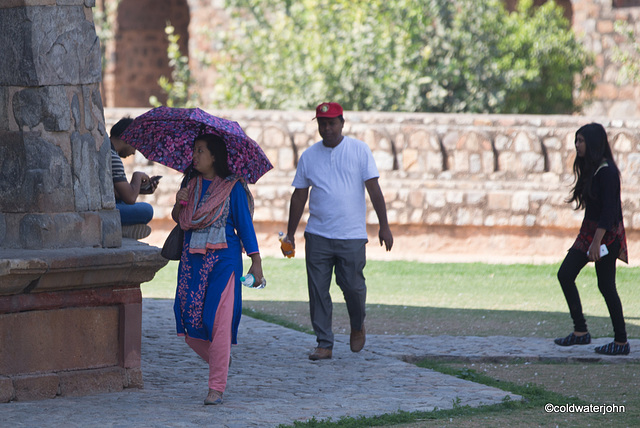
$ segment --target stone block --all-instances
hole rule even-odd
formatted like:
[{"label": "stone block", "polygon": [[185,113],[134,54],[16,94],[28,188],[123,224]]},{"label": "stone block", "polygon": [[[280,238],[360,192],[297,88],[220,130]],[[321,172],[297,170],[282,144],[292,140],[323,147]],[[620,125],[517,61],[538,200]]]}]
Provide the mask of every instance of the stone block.
[{"label": "stone block", "polygon": [[86,85],[82,87],[83,106],[84,108],[83,120],[84,128],[89,131],[93,130],[96,125],[96,120],[94,120],[94,114],[102,114],[102,104],[100,100],[97,106],[96,103],[93,86]]},{"label": "stone block", "polygon": [[85,229],[92,226],[91,224],[86,224],[82,215],[76,212],[66,212],[68,213],[42,214],[34,213],[26,214],[22,219],[20,223],[20,248],[31,249],[54,248],[87,247],[100,246],[98,228],[99,226],[97,222],[93,225],[97,230],[93,233],[88,232],[83,233]]},{"label": "stone block", "polygon": [[4,212],[28,212],[33,211],[44,212],[67,211],[73,209],[71,186],[71,171],[69,163],[60,147],[45,140],[36,133],[17,133],[11,132],[2,135],[0,139],[0,199]]},{"label": "stone block", "polygon": [[6,403],[14,399],[15,393],[12,379],[8,377],[0,377],[0,403]]},{"label": "stone block", "polygon": [[[78,211],[96,211],[102,209],[103,201],[102,193],[98,190],[102,188],[101,180],[106,180],[106,177],[102,177],[101,170],[101,164],[104,160],[96,149],[96,145],[93,137],[90,133],[81,134],[74,131],[71,135],[71,140],[73,159],[73,183],[75,202],[75,206]],[[112,180],[107,180],[107,181],[112,188]],[[106,170],[103,165],[102,170]]]},{"label": "stone block", "polygon": [[55,374],[38,374],[34,375],[28,375],[15,377],[13,381],[16,401],[23,401],[47,399],[54,398],[58,395],[59,389],[59,377]]},{"label": "stone block", "polygon": [[144,388],[143,374],[140,368],[131,368],[126,370],[126,375],[127,383],[125,384],[125,388]]},{"label": "stone block", "polygon": [[483,169],[482,166],[483,164],[481,155],[477,153],[473,153],[469,154],[468,162],[469,162],[468,168],[468,172],[471,174],[476,174],[481,173]]},{"label": "stone block", "polygon": [[[115,200],[111,169],[111,154],[110,141],[106,133],[103,137],[98,154],[98,168],[97,173],[99,177],[99,181],[100,185],[99,190],[102,197],[102,208],[109,210],[115,209]],[[95,140],[97,144],[100,140]]]},{"label": "stone block", "polygon": [[0,9],[0,27],[4,29],[0,34],[0,44],[3,48],[4,59],[0,64],[0,85],[13,86],[47,86],[98,83],[101,78],[100,51],[99,42],[93,23],[86,20],[84,6],[58,7],[35,6]]},{"label": "stone block", "polygon": [[424,193],[422,190],[413,190],[415,191],[410,191],[408,195],[408,202],[410,207],[415,208],[422,208],[425,200]]},{"label": "stone block", "polygon": [[620,132],[613,138],[611,140],[612,151],[617,154],[630,152],[634,150],[636,146],[637,139],[632,137],[625,132]]},{"label": "stone block", "polygon": [[0,8],[13,8],[29,6],[49,6],[56,5],[56,0],[5,0],[0,4]]},{"label": "stone block", "polygon": [[446,192],[441,190],[431,190],[427,194],[426,202],[428,207],[437,208],[443,208],[446,204]]},{"label": "stone block", "polygon": [[470,205],[473,205],[484,204],[488,195],[484,192],[480,191],[471,191],[466,193],[466,203]]},{"label": "stone block", "polygon": [[57,5],[62,6],[72,6],[85,5],[85,0],[55,0],[57,1]]},{"label": "stone block", "polygon": [[529,192],[525,191],[517,191],[513,193],[513,197],[511,203],[511,210],[517,212],[529,212]]},{"label": "stone block", "polygon": [[511,208],[511,195],[508,193],[504,193],[490,192],[488,195],[488,209],[493,210],[509,211]]},{"label": "stone block", "polygon": [[13,96],[13,115],[18,125],[22,129],[23,127],[34,128],[42,121],[42,108],[43,88],[28,88],[17,92]]},{"label": "stone block", "polygon": [[409,220],[410,224],[422,224],[424,220],[424,210],[420,209],[413,209],[410,214]]},{"label": "stone block", "polygon": [[415,171],[419,169],[418,158],[418,150],[414,149],[404,149],[401,154],[401,162],[403,171]]},{"label": "stone block", "polygon": [[59,395],[64,396],[81,396],[98,393],[106,393],[122,391],[127,381],[125,369],[118,367],[105,368],[90,370],[77,370],[59,373]]},{"label": "stone block", "polygon": [[13,344],[0,348],[0,363],[1,375],[16,375],[28,373],[86,369],[100,367],[119,366],[119,311],[117,306],[91,308],[70,308],[54,310],[43,310],[4,314],[0,314],[0,342]]},{"label": "stone block", "polygon": [[283,170],[291,170],[295,169],[294,161],[294,153],[291,147],[286,147],[278,149],[275,153],[277,153],[277,157],[273,158],[270,158],[271,162],[276,165],[278,169]]},{"label": "stone block", "polygon": [[530,215],[526,215],[524,219],[524,225],[527,227],[532,227],[536,225],[536,221],[537,219],[535,215],[529,214]]},{"label": "stone block", "polygon": [[114,209],[115,210],[103,210],[98,213],[101,219],[101,242],[103,248],[116,248],[121,246],[122,242],[121,224],[119,211]]},{"label": "stone block", "polygon": [[6,218],[4,214],[5,213],[0,212],[0,247],[3,247],[3,243],[5,242],[6,238]]},{"label": "stone block", "polygon": [[5,133],[3,132],[9,131],[9,105],[10,107],[9,98],[10,100],[9,93],[9,88],[0,86],[0,133]]},{"label": "stone block", "polygon": [[[120,365],[126,368],[139,368],[141,365],[141,336],[142,314],[142,304],[138,301],[124,304],[120,306],[120,339],[122,352]],[[131,294],[129,290],[124,290],[125,293]]]},{"label": "stone block", "polygon": [[393,153],[383,150],[373,150],[373,156],[377,166],[380,171],[390,171],[394,170],[395,160]]},{"label": "stone block", "polygon": [[263,141],[265,147],[280,147],[287,146],[291,140],[288,131],[286,127],[282,127],[268,126],[262,132],[262,137],[261,141]]},{"label": "stone block", "polygon": [[446,200],[448,204],[462,204],[464,201],[464,192],[461,191],[451,190],[446,193]]},{"label": "stone block", "polygon": [[79,131],[81,127],[81,117],[82,117],[80,108],[80,104],[78,94],[73,94],[71,102],[71,111],[73,119],[74,125],[74,130]]}]

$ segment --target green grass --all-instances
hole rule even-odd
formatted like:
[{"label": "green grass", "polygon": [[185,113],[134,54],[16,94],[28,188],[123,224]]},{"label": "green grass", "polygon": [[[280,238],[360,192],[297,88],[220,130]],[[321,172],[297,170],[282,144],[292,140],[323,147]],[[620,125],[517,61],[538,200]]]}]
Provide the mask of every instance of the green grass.
[{"label": "green grass", "polygon": [[[463,264],[434,264],[398,261],[368,261],[365,273],[368,285],[367,308],[368,331],[373,334],[398,333],[402,334],[505,335],[551,337],[567,334],[572,327],[565,301],[556,277],[559,265],[493,265],[477,263]],[[304,331],[310,331],[304,259],[292,259],[267,258],[262,262],[268,286],[261,290],[243,289],[245,314],[268,316],[270,321],[284,323]],[[595,337],[611,335],[611,326],[606,305],[598,290],[593,264],[586,267],[578,278],[577,282],[590,330]],[[640,269],[621,266],[618,270],[617,284],[626,317],[629,337],[640,338],[640,288],[637,283]],[[152,281],[142,285],[143,297],[174,298],[178,262],[170,262]],[[346,312],[340,290],[335,283],[332,287],[336,332],[346,329]]]}]

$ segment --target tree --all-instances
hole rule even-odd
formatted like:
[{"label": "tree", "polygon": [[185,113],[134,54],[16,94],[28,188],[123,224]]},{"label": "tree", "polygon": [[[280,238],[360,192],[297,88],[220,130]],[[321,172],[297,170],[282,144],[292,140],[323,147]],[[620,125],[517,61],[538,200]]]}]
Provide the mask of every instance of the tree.
[{"label": "tree", "polygon": [[[181,54],[179,43],[180,36],[176,34],[174,27],[168,22],[165,30],[169,43],[167,49],[169,64],[172,70],[171,75],[171,79],[165,76],[161,76],[158,81],[159,86],[167,96],[166,106],[171,107],[192,108],[199,105],[199,97],[197,92],[192,89],[194,83],[189,66],[189,58]],[[156,96],[151,96],[148,101],[152,106],[157,107],[163,105]]]},{"label": "tree", "polygon": [[640,45],[637,41],[632,27],[626,21],[616,21],[614,25],[614,29],[618,36],[625,42],[614,46],[613,60],[620,65],[620,73],[618,77],[619,83],[626,83],[630,82],[635,84],[640,83],[640,64],[637,60],[640,55]]},{"label": "tree", "polygon": [[[226,0],[233,13],[229,29],[223,36],[222,60],[215,64],[221,76],[214,94],[218,106],[270,109],[308,109],[329,98],[352,110],[457,112],[570,112],[579,107],[573,103],[574,79],[590,62],[589,56],[575,40],[569,24],[552,1],[534,10],[531,0],[523,0],[517,11],[509,15],[500,0],[330,0]],[[582,81],[589,83],[589,76],[584,74]]]}]

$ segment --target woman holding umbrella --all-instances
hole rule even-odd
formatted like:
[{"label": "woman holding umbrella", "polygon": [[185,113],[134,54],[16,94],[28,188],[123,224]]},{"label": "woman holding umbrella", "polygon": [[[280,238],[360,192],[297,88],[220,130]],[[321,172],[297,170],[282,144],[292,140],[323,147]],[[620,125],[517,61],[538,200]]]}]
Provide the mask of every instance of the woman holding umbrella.
[{"label": "woman holding umbrella", "polygon": [[261,259],[252,220],[253,200],[245,181],[229,171],[227,149],[224,139],[214,134],[204,134],[195,138],[192,164],[187,168],[181,188],[176,195],[176,202],[172,212],[173,218],[186,233],[178,273],[178,282],[174,307],[178,334],[185,336],[186,343],[209,364],[209,392],[203,404],[221,404],[227,381],[231,344],[236,344],[238,327],[241,315],[241,304],[242,248],[252,260],[249,272],[260,282],[263,277]]}]

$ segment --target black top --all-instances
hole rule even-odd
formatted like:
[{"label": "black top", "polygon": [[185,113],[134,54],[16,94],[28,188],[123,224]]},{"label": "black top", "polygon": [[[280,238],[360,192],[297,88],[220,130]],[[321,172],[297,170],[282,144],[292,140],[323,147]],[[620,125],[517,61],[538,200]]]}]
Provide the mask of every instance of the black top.
[{"label": "black top", "polygon": [[593,198],[588,197],[586,201],[585,218],[597,222],[599,228],[610,230],[623,219],[622,214],[620,190],[620,180],[618,172],[616,168],[606,165],[600,167],[596,172],[593,178],[592,185],[592,190]]}]

